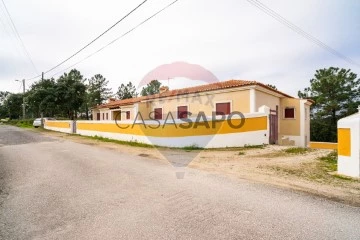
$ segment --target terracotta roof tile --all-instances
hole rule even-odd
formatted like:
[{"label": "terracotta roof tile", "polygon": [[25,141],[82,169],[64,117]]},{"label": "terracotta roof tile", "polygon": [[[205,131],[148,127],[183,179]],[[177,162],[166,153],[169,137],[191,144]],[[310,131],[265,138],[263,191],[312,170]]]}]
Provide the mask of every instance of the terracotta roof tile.
[{"label": "terracotta roof tile", "polygon": [[144,96],[128,99],[112,101],[108,103],[96,106],[95,108],[110,108],[133,104],[141,101],[154,99],[181,95],[188,94],[204,92],[223,89],[230,88],[256,85],[261,86],[279,94],[284,95],[282,96],[287,97],[294,98],[290,96],[277,90],[275,90],[264,84],[255,81],[237,80],[230,80],[226,81],[209,84],[192,87],[172,90],[167,91],[160,94],[156,94],[148,96]]}]

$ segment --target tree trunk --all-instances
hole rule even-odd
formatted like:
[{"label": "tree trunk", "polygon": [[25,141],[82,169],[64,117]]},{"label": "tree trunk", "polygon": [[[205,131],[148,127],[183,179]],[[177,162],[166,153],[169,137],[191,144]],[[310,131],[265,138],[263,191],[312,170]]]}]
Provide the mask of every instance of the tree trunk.
[{"label": "tree trunk", "polygon": [[86,115],[86,119],[89,120],[89,113],[87,112],[89,112],[88,108],[88,104],[86,102],[85,107]]}]

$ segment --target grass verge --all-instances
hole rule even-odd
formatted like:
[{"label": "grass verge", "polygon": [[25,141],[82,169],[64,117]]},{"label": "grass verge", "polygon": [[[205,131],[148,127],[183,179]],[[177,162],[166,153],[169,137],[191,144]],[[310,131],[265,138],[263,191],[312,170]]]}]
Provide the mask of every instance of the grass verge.
[{"label": "grass verge", "polygon": [[290,175],[300,177],[300,178],[323,183],[331,183],[337,185],[346,184],[346,182],[355,182],[359,181],[359,180],[341,175],[336,174],[337,168],[337,151],[333,151],[328,154],[324,156],[317,158],[317,160],[310,162],[303,163],[298,166],[293,167],[285,166],[274,166],[268,167],[271,169],[279,173],[286,175]]},{"label": "grass verge", "polygon": [[22,128],[30,128],[34,127],[32,126],[34,119],[23,119],[19,120],[12,120],[2,121],[3,124],[15,126]]},{"label": "grass verge", "polygon": [[200,150],[205,149],[200,147],[196,144],[191,144],[193,145],[186,146],[182,148],[179,148],[187,151]]},{"label": "grass verge", "polygon": [[125,141],[112,139],[99,136],[84,136],[76,134],[72,134],[70,135],[79,136],[85,138],[96,140],[103,142],[107,142],[114,143],[118,144],[131,146],[135,147],[152,148],[156,147],[156,146],[148,144],[142,143],[135,141]]},{"label": "grass verge", "polygon": [[284,151],[285,153],[294,154],[304,154],[312,150],[308,148],[297,147],[293,147],[291,148],[285,149]]}]

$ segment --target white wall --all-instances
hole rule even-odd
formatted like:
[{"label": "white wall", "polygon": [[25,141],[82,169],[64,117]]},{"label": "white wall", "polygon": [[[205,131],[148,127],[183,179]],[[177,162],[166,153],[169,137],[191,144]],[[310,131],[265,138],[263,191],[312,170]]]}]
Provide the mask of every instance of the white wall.
[{"label": "white wall", "polygon": [[[44,125],[44,129],[60,132],[69,133],[69,134],[73,132],[72,131],[73,121],[60,121],[58,120],[54,121],[46,120],[45,124]],[[68,123],[70,127],[68,128],[54,127],[56,126],[52,127],[51,127],[46,124],[47,122],[62,123]]]},{"label": "white wall", "polygon": [[[147,144],[168,147],[184,147],[194,145],[204,148],[240,147],[246,145],[256,145],[269,144],[269,125],[266,129],[257,131],[234,133],[209,135],[193,136],[179,137],[157,137],[129,134],[85,130],[77,129],[77,133],[81,135],[92,136],[96,136],[125,141],[134,141]],[[262,117],[264,116],[268,117],[268,113],[254,113],[252,114],[245,114],[246,118]],[[111,121],[78,121],[79,123],[84,122],[92,124],[104,124],[115,123]],[[133,121],[118,121],[118,124],[133,124]],[[157,122],[149,120],[145,120],[145,125],[156,124]],[[186,123],[179,119],[175,119],[175,123]],[[160,120],[160,124],[163,126],[164,120]],[[136,124],[142,124],[139,120]],[[191,120],[195,123],[195,118]]]},{"label": "white wall", "polygon": [[360,114],[358,113],[338,121],[338,128],[350,128],[351,134],[351,156],[346,156],[338,155],[338,173],[341,174],[353,177],[360,177]]}]

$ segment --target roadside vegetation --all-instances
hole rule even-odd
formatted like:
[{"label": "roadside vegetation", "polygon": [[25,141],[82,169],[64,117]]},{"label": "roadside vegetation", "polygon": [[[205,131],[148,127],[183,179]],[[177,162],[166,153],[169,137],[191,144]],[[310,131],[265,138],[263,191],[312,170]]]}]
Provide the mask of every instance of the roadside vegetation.
[{"label": "roadside vegetation", "polygon": [[340,175],[337,174],[337,160],[338,156],[337,151],[333,151],[324,156],[320,156],[313,161],[307,162],[303,162],[298,165],[286,166],[288,165],[280,166],[272,166],[269,168],[285,175],[290,175],[313,181],[333,184],[338,185],[336,184],[341,184],[341,180],[347,181],[351,181],[360,182],[357,179]]},{"label": "roadside vegetation", "polygon": [[[89,78],[84,77],[78,69],[73,69],[56,79],[52,78],[39,80],[34,82],[25,93],[13,93],[6,91],[0,91],[0,119],[8,118],[11,119],[18,119],[23,118],[22,113],[22,107],[24,100],[26,105],[26,114],[25,118],[33,118],[40,117],[41,113],[46,117],[53,117],[57,119],[61,118],[70,119],[84,119],[89,120],[92,118],[91,113],[91,107],[105,103],[109,98],[118,99],[126,99],[139,96],[133,83],[121,84],[115,94],[109,86],[109,82],[105,77],[100,74],[96,74]],[[157,80],[153,80],[144,87],[140,94],[143,96],[159,93],[159,89],[162,84]]]},{"label": "roadside vegetation", "polygon": [[285,153],[294,154],[304,154],[312,150],[310,148],[296,147],[290,147],[292,148],[288,148],[284,150]]},{"label": "roadside vegetation", "polygon": [[136,141],[124,141],[107,138],[99,136],[84,136],[76,134],[70,134],[68,135],[78,136],[84,138],[92,139],[95,140],[99,141],[104,142],[114,143],[124,145],[136,147],[150,148],[154,148],[155,146],[138,142]]},{"label": "roadside vegetation", "polygon": [[183,149],[187,151],[200,150],[205,149],[201,147],[200,147],[196,144],[191,144],[193,145],[186,146],[180,149]]},{"label": "roadside vegetation", "polygon": [[19,127],[24,128],[31,128],[33,127],[32,123],[33,124],[34,119],[29,119],[19,120],[13,119],[15,120],[4,119],[0,121],[2,122],[1,123],[5,124]]}]

